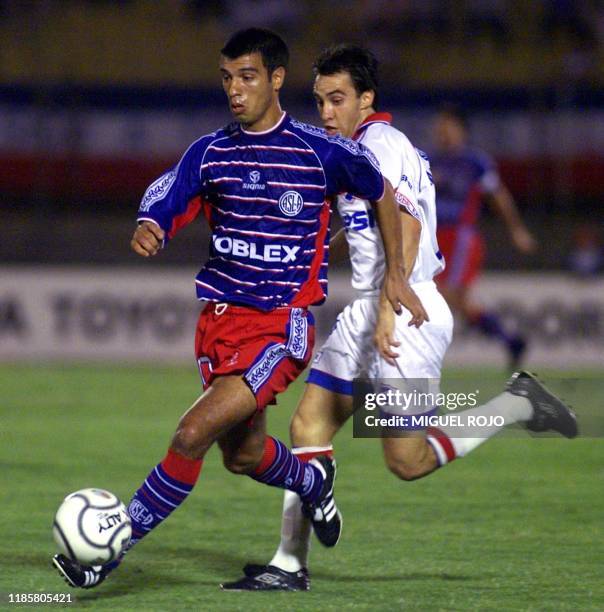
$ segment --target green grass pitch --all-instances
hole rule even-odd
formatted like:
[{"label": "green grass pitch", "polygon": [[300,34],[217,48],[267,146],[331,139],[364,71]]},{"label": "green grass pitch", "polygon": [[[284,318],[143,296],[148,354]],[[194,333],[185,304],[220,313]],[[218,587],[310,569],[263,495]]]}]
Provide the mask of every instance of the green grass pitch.
[{"label": "green grass pitch", "polygon": [[[215,449],[206,458],[201,478],[191,497],[170,519],[131,552],[121,568],[97,590],[71,591],[49,566],[55,548],[51,532],[52,516],[66,493],[92,485],[112,490],[126,502],[152,466],[162,458],[177,419],[199,391],[195,369],[83,365],[79,366],[0,366],[0,589],[2,609],[12,609],[6,593],[71,592],[75,599],[71,609],[136,610],[555,610],[604,610],[603,547],[604,457],[602,439],[537,439],[518,435],[492,440],[470,456],[412,484],[398,481],[384,469],[379,440],[352,439],[350,426],[335,440],[339,467],[337,498],[345,519],[342,541],[334,550],[326,550],[314,541],[311,559],[312,589],[309,593],[222,593],[218,582],[239,577],[244,562],[269,560],[278,541],[282,492],[226,472]],[[287,440],[287,423],[303,385],[297,382],[270,412],[270,432]],[[481,371],[467,372],[467,376],[481,378]]]}]

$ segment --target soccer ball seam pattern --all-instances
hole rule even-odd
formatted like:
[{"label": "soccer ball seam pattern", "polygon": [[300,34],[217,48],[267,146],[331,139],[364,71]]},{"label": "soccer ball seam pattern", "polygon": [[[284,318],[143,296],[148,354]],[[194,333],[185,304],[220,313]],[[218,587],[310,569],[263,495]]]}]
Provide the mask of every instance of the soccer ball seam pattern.
[{"label": "soccer ball seam pattern", "polygon": [[61,551],[69,558],[83,565],[104,565],[117,559],[127,549],[131,536],[131,521],[124,504],[113,494],[105,490],[89,488],[80,490],[67,496],[57,511],[53,525],[54,538]]}]

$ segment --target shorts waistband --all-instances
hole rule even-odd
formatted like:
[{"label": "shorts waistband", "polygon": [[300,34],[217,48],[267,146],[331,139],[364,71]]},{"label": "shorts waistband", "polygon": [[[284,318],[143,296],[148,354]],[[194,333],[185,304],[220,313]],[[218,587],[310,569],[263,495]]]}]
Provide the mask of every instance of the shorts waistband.
[{"label": "shorts waistband", "polygon": [[[213,313],[217,315],[221,315],[226,313],[235,314],[240,314],[248,316],[255,315],[287,314],[297,307],[288,306],[280,307],[268,311],[264,311],[256,308],[232,304],[224,302],[208,302],[204,308],[204,312]],[[300,310],[308,310],[305,308],[297,308]]]}]

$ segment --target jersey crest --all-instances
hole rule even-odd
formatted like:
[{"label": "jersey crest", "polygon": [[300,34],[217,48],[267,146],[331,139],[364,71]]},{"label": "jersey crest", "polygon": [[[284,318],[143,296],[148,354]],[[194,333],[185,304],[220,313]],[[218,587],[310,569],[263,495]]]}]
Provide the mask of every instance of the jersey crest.
[{"label": "jersey crest", "polygon": [[304,205],[304,201],[300,193],[290,190],[282,194],[279,199],[278,204],[281,211],[284,214],[289,217],[293,217],[302,211]]}]

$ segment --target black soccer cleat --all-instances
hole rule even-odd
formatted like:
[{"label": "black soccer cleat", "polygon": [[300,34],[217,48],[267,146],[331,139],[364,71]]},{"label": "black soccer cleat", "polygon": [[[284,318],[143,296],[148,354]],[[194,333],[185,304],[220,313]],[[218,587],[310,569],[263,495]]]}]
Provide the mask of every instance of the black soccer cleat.
[{"label": "black soccer cleat", "polygon": [[551,430],[556,431],[568,438],[574,438],[578,435],[577,418],[570,408],[543,385],[534,374],[526,371],[520,371],[514,373],[506,383],[507,391],[515,395],[526,397],[530,402],[533,408],[533,417],[524,423],[527,429],[536,432]]},{"label": "black soccer cleat", "polygon": [[52,562],[54,566],[70,587],[87,589],[96,587],[104,581],[110,571],[103,566],[89,566],[81,565],[71,560],[63,554],[58,554],[53,557]]},{"label": "black soccer cleat", "polygon": [[336,505],[333,493],[334,484],[336,476],[336,462],[332,458],[322,455],[309,461],[323,473],[324,481],[319,497],[315,502],[302,504],[302,512],[312,523],[316,536],[325,547],[332,547],[336,545],[340,537],[342,528],[342,516]]},{"label": "black soccer cleat", "polygon": [[244,575],[249,577],[253,577],[265,571],[267,567],[271,567],[269,565],[265,565],[252,563],[247,563],[243,569]]},{"label": "black soccer cleat", "polygon": [[237,581],[220,584],[221,589],[225,591],[306,591],[310,590],[310,580],[307,569],[303,568],[295,572],[288,572],[272,565],[267,565],[247,564],[244,569],[245,576]]},{"label": "black soccer cleat", "polygon": [[[272,565],[264,565],[256,563],[249,563],[244,566],[243,571],[245,576],[249,577],[253,577],[264,572],[269,568],[276,567]],[[310,580],[308,569],[306,567],[302,567],[299,571],[303,572],[306,576],[309,584]],[[295,571],[291,573],[296,573]]]}]

